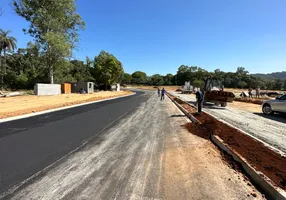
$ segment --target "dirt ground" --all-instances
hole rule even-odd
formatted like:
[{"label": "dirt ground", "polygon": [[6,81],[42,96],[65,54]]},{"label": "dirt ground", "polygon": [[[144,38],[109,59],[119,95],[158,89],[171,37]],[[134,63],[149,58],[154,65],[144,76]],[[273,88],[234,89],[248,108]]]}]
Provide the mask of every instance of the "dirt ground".
[{"label": "dirt ground", "polygon": [[[196,135],[205,139],[209,139],[211,134],[218,135],[226,143],[248,161],[249,164],[253,166],[257,170],[262,172],[274,182],[274,184],[280,187],[285,190],[286,188],[286,158],[275,152],[271,150],[263,144],[254,139],[249,136],[244,134],[238,130],[223,123],[217,120],[211,116],[205,113],[201,113],[200,115],[195,117],[203,124],[188,123],[185,126],[188,130]],[[177,98],[171,97],[187,110],[193,114],[197,111],[194,108]]]},{"label": "dirt ground", "polygon": [[256,104],[252,104],[243,102],[233,101],[233,102],[228,104],[228,107],[234,108],[242,110],[251,112],[256,113],[262,112],[262,108],[261,105]]},{"label": "dirt ground", "polygon": [[[248,89],[244,89],[232,88],[226,88],[223,90],[228,91],[236,93],[240,93],[244,91],[248,91]],[[272,90],[260,90],[260,92],[276,92],[285,93],[286,91]]]},{"label": "dirt ground", "polygon": [[[237,101],[233,101],[232,103],[228,103],[227,107],[233,108],[241,110],[250,112],[254,113],[258,113],[262,112],[262,110],[261,105],[249,103]],[[185,94],[186,97],[191,97],[189,98],[195,99],[195,95],[193,94]]]},{"label": "dirt ground", "polygon": [[26,114],[57,108],[67,106],[88,102],[120,96],[133,93],[129,91],[121,91],[117,92],[111,91],[102,91],[91,94],[65,94],[53,96],[41,96],[29,95],[13,97],[0,98],[0,119]]}]

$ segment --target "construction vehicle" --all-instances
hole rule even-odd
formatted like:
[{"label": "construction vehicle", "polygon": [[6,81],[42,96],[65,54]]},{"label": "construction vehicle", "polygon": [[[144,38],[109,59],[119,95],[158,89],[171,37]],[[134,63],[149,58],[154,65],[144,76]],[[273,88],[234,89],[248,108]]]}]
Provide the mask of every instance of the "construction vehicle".
[{"label": "construction vehicle", "polygon": [[183,85],[182,93],[185,94],[191,94],[193,92],[194,88],[192,85],[191,86],[189,81],[186,81],[184,87]]},{"label": "construction vehicle", "polygon": [[226,107],[228,102],[233,102],[233,100],[235,96],[233,92],[228,92],[224,91],[224,87],[221,81],[217,79],[212,78],[208,78],[204,80],[204,84],[202,88],[201,86],[201,91],[202,91],[204,95],[204,99],[203,102],[204,104],[208,102],[214,103],[215,105],[219,106]]}]

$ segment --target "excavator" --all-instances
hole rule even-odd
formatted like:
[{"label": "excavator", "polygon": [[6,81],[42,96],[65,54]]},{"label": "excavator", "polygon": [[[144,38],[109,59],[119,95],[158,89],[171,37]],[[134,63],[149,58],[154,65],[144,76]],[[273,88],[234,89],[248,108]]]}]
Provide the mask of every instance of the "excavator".
[{"label": "excavator", "polygon": [[232,103],[235,96],[233,92],[228,92],[224,91],[224,87],[221,81],[217,79],[211,77],[207,77],[209,78],[204,79],[204,83],[202,87],[201,88],[202,93],[203,91],[204,97],[203,103],[205,104],[208,102],[214,103],[217,107],[218,106],[226,107],[228,102]]}]

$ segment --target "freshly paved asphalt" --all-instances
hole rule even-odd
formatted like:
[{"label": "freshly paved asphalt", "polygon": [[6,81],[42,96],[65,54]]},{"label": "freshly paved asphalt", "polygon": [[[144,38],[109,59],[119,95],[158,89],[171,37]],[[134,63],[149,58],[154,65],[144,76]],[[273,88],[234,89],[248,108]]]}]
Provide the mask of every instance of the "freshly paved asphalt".
[{"label": "freshly paved asphalt", "polygon": [[128,97],[91,104],[84,106],[63,110],[37,116],[3,123],[0,124],[0,193],[1,193],[16,184],[24,180],[56,161],[82,144],[90,138],[97,135],[102,130],[107,127],[119,118],[136,110],[142,102],[144,102],[151,96],[137,90],[136,95]]}]

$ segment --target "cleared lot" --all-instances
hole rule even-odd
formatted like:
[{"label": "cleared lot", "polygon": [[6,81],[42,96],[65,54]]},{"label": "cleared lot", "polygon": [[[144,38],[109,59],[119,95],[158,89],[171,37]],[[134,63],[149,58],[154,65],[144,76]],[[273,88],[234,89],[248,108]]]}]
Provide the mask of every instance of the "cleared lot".
[{"label": "cleared lot", "polygon": [[71,105],[88,102],[109,98],[114,97],[121,96],[132,93],[129,91],[121,91],[117,92],[105,91],[98,92],[91,94],[65,94],[54,96],[38,96],[32,95],[20,96],[14,97],[0,98],[0,119],[19,115],[42,111]]},{"label": "cleared lot", "polygon": [[239,173],[227,166],[218,150],[209,141],[191,134],[181,126],[189,121],[167,97],[164,101],[160,101],[155,93],[147,101],[143,102],[139,108],[131,114],[123,118],[112,127],[101,134],[95,141],[91,142],[83,149],[69,156],[31,184],[13,194],[10,199],[119,199],[234,199],[262,199],[262,195]]},{"label": "cleared lot", "polygon": [[[236,102],[237,107],[233,104],[225,108],[213,106],[205,106],[204,110],[218,118],[223,120],[263,141],[274,147],[286,153],[286,120],[285,116],[275,116],[265,117],[259,110],[258,112],[259,106],[253,104],[253,108],[250,108],[252,104],[246,103]],[[169,92],[172,94],[181,98],[186,101],[193,103],[195,102],[195,95],[186,95],[174,92]],[[245,106],[239,106],[243,104]]]}]

